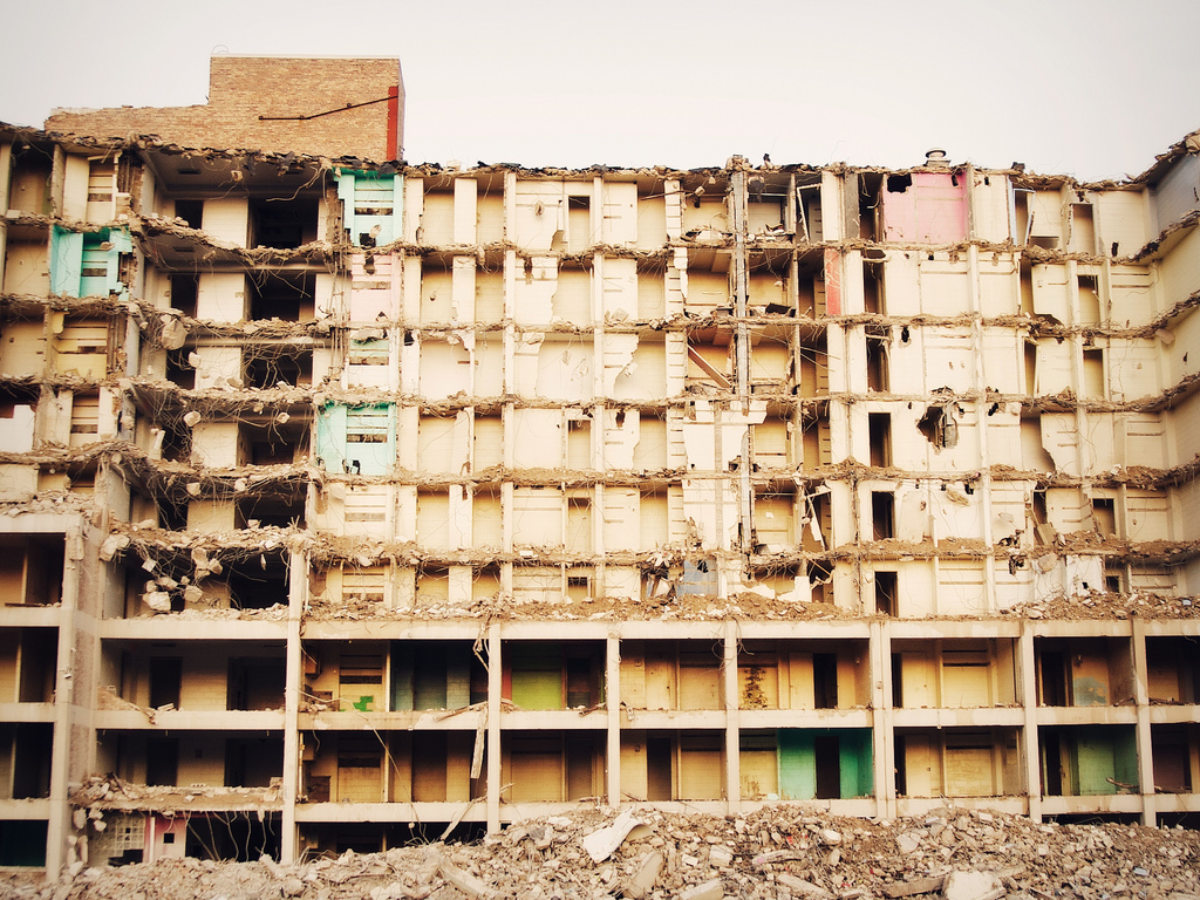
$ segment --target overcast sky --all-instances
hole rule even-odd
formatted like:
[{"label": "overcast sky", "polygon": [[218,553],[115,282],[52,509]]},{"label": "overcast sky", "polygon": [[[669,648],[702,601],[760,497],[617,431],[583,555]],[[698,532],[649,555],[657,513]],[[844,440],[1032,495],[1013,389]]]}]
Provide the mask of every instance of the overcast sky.
[{"label": "overcast sky", "polygon": [[1188,0],[1024,0],[909,3],[905,0],[742,2],[615,0],[604,2],[362,2],[341,5],[300,0],[274,4],[241,0],[176,3],[124,0],[118,4],[59,0],[7,4],[0,39],[5,71],[0,84],[0,122],[41,127],[52,107],[179,106],[205,103],[211,54],[392,55],[401,59],[407,95],[405,158],[411,162],[516,163],[527,166],[720,166],[735,152],[757,163],[765,152],[777,163],[881,165],[898,168],[918,164],[930,147],[943,146],[952,160],[999,168],[1019,160],[1035,171],[1093,180],[1141,173],[1159,152],[1200,126],[1196,39],[1200,32],[1200,2]]}]

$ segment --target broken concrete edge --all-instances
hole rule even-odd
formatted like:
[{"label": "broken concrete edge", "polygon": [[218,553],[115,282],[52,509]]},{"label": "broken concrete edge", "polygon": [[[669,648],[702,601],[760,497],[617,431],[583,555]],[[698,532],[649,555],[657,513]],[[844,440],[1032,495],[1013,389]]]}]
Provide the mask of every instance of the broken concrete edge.
[{"label": "broken concrete edge", "polygon": [[0,136],[26,142],[52,140],[78,151],[141,149],[190,158],[198,156],[241,163],[247,160],[291,169],[302,164],[328,170],[339,168],[358,170],[386,169],[388,173],[429,175],[514,172],[552,177],[567,174],[639,174],[669,177],[728,175],[735,171],[751,171],[816,174],[822,171],[901,174],[931,170],[962,172],[969,168],[977,173],[1010,175],[1025,186],[1058,188],[1066,187],[1084,190],[1111,190],[1153,183],[1167,167],[1183,156],[1197,152],[1197,132],[1188,133],[1155,158],[1155,162],[1142,173],[1120,179],[1081,181],[1067,175],[1037,175],[1019,163],[1008,167],[979,167],[968,161],[942,165],[930,164],[902,169],[851,165],[844,162],[834,162],[824,166],[805,164],[765,164],[761,167],[751,166],[743,156],[732,155],[722,167],[713,166],[683,169],[659,165],[630,167],[595,165],[583,168],[543,167],[526,167],[510,163],[478,163],[473,166],[410,163],[402,160],[374,161],[352,156],[331,157],[298,153],[266,152],[250,148],[194,148],[167,141],[154,134],[128,134],[104,138],[42,129],[0,122]]}]

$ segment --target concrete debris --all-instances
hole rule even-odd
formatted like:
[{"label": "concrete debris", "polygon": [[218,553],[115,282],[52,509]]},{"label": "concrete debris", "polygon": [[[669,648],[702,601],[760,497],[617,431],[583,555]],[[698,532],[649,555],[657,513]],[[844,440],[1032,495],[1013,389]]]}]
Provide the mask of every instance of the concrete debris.
[{"label": "concrete debris", "polygon": [[932,876],[923,878],[919,878],[899,884],[888,885],[884,892],[886,896],[894,899],[932,893],[941,891],[946,880],[945,876]]},{"label": "concrete debris", "polygon": [[720,900],[725,896],[720,879],[716,879],[688,888],[679,895],[680,900]]},{"label": "concrete debris", "polygon": [[639,900],[644,897],[654,888],[663,866],[663,854],[657,851],[653,851],[644,857],[636,872],[623,890],[623,896]]},{"label": "concrete debris", "polygon": [[[285,896],[308,900],[423,900],[427,898],[596,898],[619,895],[633,900],[736,897],[769,900],[786,897],[808,900],[891,900],[940,894],[943,900],[1053,900],[1100,900],[1105,896],[1135,900],[1196,900],[1200,895],[1200,832],[1124,825],[1039,824],[1000,812],[972,812],[942,807],[921,818],[881,822],[814,815],[812,810],[794,804],[730,818],[637,811],[645,827],[623,840],[601,864],[584,849],[589,838],[621,820],[597,810],[525,822],[475,844],[424,844],[282,866],[268,859],[245,863],[217,863],[188,858],[110,868],[79,866],[76,875],[46,886],[34,875],[0,874],[0,896],[71,900],[220,897],[230,900]],[[827,830],[840,834],[841,864],[835,868],[827,866]],[[901,836],[920,839],[912,853],[896,853]],[[91,785],[88,796],[102,797],[111,781]],[[953,833],[952,845],[940,839]]]},{"label": "concrete debris", "polygon": [[955,871],[950,873],[945,882],[942,893],[945,900],[998,900],[1007,893],[998,876],[991,872]]},{"label": "concrete debris", "polygon": [[784,887],[795,897],[809,898],[809,900],[833,900],[833,895],[828,891],[817,885],[786,873],[780,873],[775,876],[776,883]]},{"label": "concrete debris", "polygon": [[483,881],[467,872],[456,867],[443,860],[439,865],[439,871],[449,884],[467,896],[477,898],[491,897],[494,893]]},{"label": "concrete debris", "polygon": [[608,859],[611,855],[621,844],[629,833],[641,823],[633,817],[632,811],[625,811],[611,825],[594,832],[583,840],[584,848],[595,862],[599,863]]}]

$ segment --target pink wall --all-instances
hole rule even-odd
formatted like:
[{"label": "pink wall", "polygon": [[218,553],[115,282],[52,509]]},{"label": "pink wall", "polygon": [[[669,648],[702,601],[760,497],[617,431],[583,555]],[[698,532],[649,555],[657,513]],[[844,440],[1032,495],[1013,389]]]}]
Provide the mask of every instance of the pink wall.
[{"label": "pink wall", "polygon": [[838,250],[826,248],[825,252],[824,267],[826,315],[840,315],[842,308],[842,263],[841,254]]},{"label": "pink wall", "polygon": [[889,176],[884,179],[883,194],[884,241],[911,241],[927,243],[955,243],[966,239],[968,226],[968,210],[965,177],[947,173],[912,173],[910,185],[902,192],[888,190],[888,182],[895,183],[900,176]]},{"label": "pink wall", "polygon": [[[165,858],[184,858],[186,849],[187,817],[167,818],[151,815],[146,819],[146,845],[150,850],[142,856],[146,863]],[[166,835],[174,835],[169,843]]]}]

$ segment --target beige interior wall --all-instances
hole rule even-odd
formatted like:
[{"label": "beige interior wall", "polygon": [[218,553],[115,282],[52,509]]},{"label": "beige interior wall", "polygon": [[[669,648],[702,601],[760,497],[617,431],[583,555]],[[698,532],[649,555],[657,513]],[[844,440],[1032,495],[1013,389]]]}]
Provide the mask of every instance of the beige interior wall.
[{"label": "beige interior wall", "polygon": [[621,731],[620,781],[623,797],[631,799],[645,799],[648,795],[648,786],[646,756],[646,732],[638,730],[626,730]]},{"label": "beige interior wall", "polygon": [[249,224],[249,203],[247,199],[236,197],[219,197],[205,199],[203,213],[203,230],[211,237],[219,241],[226,241],[238,247],[245,247],[247,243]]},{"label": "beige interior wall", "polygon": [[44,372],[46,348],[45,323],[39,319],[31,321],[6,321],[0,329],[0,374],[7,376],[40,375]]},{"label": "beige interior wall", "polygon": [[247,295],[246,276],[240,272],[226,272],[202,271],[199,276],[196,309],[196,318],[200,320],[208,320],[225,323],[239,322],[247,318],[249,308]]},{"label": "beige interior wall", "polygon": [[50,287],[48,241],[15,240],[10,234],[6,244],[3,276],[3,290],[7,293],[43,296],[48,295]]}]

